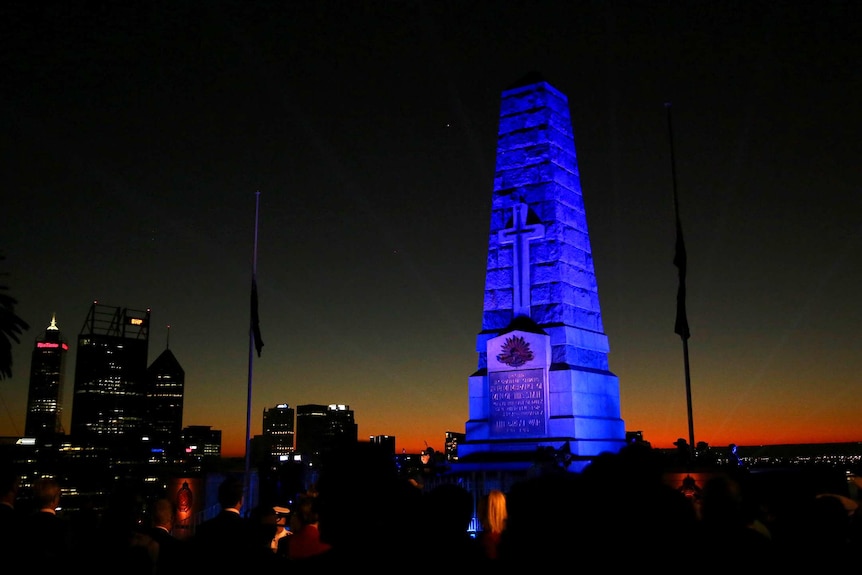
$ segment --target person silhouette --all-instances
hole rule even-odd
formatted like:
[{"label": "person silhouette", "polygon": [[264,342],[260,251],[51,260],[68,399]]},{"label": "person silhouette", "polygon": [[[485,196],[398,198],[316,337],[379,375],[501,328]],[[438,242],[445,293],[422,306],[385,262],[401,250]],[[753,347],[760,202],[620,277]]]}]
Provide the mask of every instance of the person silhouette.
[{"label": "person silhouette", "polygon": [[22,515],[16,506],[16,502],[20,487],[20,476],[11,463],[4,461],[0,474],[0,556],[7,558],[17,556],[20,550],[19,538],[22,525]]},{"label": "person silhouette", "polygon": [[38,563],[37,570],[47,572],[61,572],[70,560],[72,550],[70,524],[56,512],[60,506],[61,492],[60,484],[55,478],[45,477],[36,480],[32,486],[32,492],[34,508],[25,518],[21,542],[25,556]]},{"label": "person silhouette", "polygon": [[506,498],[505,494],[500,489],[493,489],[480,500],[479,515],[481,531],[477,534],[477,538],[481,545],[487,559],[497,559],[499,555],[499,547],[502,534],[506,526],[507,517]]},{"label": "person silhouette", "polygon": [[227,477],[218,486],[218,501],[221,509],[217,515],[199,524],[189,541],[191,545],[192,564],[200,565],[202,571],[220,571],[230,568],[241,569],[246,559],[254,554],[257,533],[253,530],[251,522],[240,514],[244,504],[244,484],[242,480],[232,477]]},{"label": "person silhouette", "polygon": [[184,572],[187,567],[185,563],[186,542],[175,537],[173,532],[176,510],[172,501],[165,497],[156,499],[151,505],[150,512],[150,524],[146,532],[152,539],[158,543],[158,551],[155,568],[156,575],[165,575]]}]

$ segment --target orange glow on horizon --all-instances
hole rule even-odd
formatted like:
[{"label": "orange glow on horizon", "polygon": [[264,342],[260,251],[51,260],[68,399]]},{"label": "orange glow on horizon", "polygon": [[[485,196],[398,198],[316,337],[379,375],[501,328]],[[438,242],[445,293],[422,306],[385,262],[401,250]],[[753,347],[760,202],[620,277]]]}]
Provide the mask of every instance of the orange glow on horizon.
[{"label": "orange glow on horizon", "polygon": [[[705,427],[700,437],[695,427],[695,444],[704,441],[711,447],[725,447],[732,443],[742,446],[831,443],[847,443],[862,442],[862,437],[852,430],[840,430],[824,428],[821,432],[812,435],[808,429],[797,433],[785,433],[777,434],[775,430],[760,429],[732,435],[722,434],[711,435]],[[644,440],[650,443],[654,449],[675,449],[674,442],[683,437],[688,442],[688,430],[683,428],[682,433],[674,435],[651,435],[648,431],[644,433]],[[401,437],[396,435],[396,453],[420,454],[426,448],[425,439],[417,437]],[[245,456],[245,445],[240,433],[239,439],[226,441],[222,447],[222,457],[240,458]],[[432,441],[428,439],[428,446],[437,451],[445,451],[445,429]],[[367,440],[368,435],[359,434],[360,441]]]}]

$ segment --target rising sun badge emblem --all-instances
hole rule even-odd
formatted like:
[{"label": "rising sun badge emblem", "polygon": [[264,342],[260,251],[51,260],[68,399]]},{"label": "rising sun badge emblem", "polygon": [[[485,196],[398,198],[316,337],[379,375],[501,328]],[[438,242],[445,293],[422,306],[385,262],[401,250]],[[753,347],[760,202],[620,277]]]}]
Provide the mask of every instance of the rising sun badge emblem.
[{"label": "rising sun badge emblem", "polygon": [[497,360],[512,367],[519,367],[532,360],[534,356],[529,344],[523,337],[517,336],[507,338],[501,349],[501,353],[497,355]]}]

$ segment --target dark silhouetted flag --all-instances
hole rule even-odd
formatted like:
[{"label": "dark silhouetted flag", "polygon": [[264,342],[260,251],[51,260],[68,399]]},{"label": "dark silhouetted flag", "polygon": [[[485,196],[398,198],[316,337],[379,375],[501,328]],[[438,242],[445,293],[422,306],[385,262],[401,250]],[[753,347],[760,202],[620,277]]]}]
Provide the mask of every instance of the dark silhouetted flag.
[{"label": "dark silhouetted flag", "polygon": [[253,276],[252,280],[251,295],[251,324],[254,341],[258,357],[260,357],[262,349],[264,345],[261,335],[260,330],[259,309],[256,278]]},{"label": "dark silhouetted flag", "polygon": [[677,213],[676,218],[676,237],[675,254],[673,262],[679,271],[679,282],[677,296],[677,307],[674,332],[686,340],[690,337],[690,333],[686,311],[686,286],[685,286],[687,267],[687,258],[680,219]]}]

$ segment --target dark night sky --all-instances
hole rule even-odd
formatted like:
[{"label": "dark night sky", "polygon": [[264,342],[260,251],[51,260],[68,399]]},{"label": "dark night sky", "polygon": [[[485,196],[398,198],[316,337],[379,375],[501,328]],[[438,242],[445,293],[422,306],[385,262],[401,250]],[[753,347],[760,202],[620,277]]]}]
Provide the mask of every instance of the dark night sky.
[{"label": "dark night sky", "polygon": [[150,362],[168,344],[186,371],[185,424],[222,428],[226,454],[242,454],[245,433],[248,362],[249,287],[253,258],[255,192],[260,192],[257,264],[264,351],[254,362],[253,434],[259,433],[262,409],[281,403],[345,403],[355,410],[360,436],[395,434],[400,449],[442,448],[444,431],[463,431],[468,414],[467,380],[476,367],[501,91],[534,70],[568,96],[612,371],[619,377],[625,425],[661,448],[688,434],[682,346],[673,329],[676,283],[670,150],[665,101],[672,104],[677,186],[688,257],[689,340],[695,437],[712,445],[862,440],[859,328],[862,323],[862,217],[860,121],[862,117],[862,4],[850,2],[462,2],[445,0],[370,2],[6,2],[0,8],[0,135],[2,279],[30,327],[14,350],[13,378],[0,382],[0,435],[23,434],[31,346],[54,315],[72,348],[67,367],[64,422],[71,416],[75,342],[91,302],[152,311]]}]

